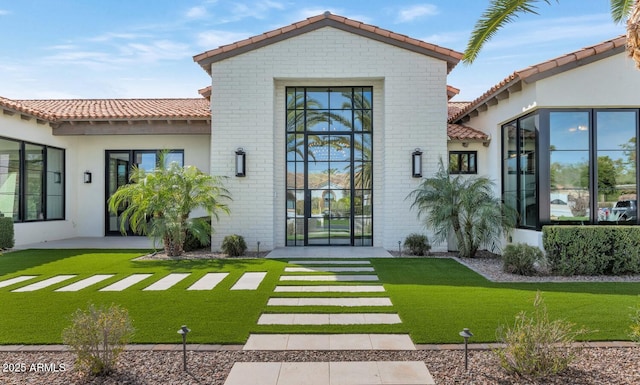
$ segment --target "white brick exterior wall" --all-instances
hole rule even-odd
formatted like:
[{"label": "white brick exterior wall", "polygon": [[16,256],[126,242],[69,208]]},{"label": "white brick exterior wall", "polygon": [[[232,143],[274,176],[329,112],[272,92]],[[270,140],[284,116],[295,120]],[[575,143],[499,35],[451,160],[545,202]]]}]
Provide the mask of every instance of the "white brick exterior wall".
[{"label": "white brick exterior wall", "polygon": [[[374,245],[392,249],[410,233],[424,231],[406,197],[420,182],[411,177],[411,154],[415,148],[422,148],[425,176],[434,173],[440,157],[446,157],[447,149],[446,124],[447,115],[446,82],[446,62],[329,27],[325,27],[305,34],[212,64],[212,99],[211,174],[228,176],[227,186],[234,196],[231,217],[222,217],[216,227],[212,247],[217,250],[225,235],[236,233],[244,236],[251,251],[260,240],[262,251],[285,246],[285,86],[374,86]],[[247,152],[247,177],[235,178],[234,153],[239,146]]]}]

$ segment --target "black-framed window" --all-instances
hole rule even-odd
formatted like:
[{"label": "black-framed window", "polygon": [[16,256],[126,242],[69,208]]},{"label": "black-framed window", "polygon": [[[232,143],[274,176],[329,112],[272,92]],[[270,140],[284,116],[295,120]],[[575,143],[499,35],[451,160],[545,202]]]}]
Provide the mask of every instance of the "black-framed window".
[{"label": "black-framed window", "polygon": [[640,224],[637,213],[637,195],[640,178],[639,174],[637,139],[640,128],[640,109],[608,109],[582,108],[578,109],[541,109],[532,114],[517,119],[502,126],[503,184],[503,200],[517,208],[520,215],[519,227],[538,229],[547,224]]},{"label": "black-framed window", "polygon": [[2,137],[0,137],[0,215],[12,217],[15,222],[61,220],[65,218],[65,150],[59,148]]},{"label": "black-framed window", "polygon": [[477,151],[449,151],[449,174],[477,174]]}]

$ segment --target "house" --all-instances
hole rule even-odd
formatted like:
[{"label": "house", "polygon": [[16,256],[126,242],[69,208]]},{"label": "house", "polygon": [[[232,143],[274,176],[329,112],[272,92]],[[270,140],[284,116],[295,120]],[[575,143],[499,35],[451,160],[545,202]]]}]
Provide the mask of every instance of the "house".
[{"label": "house", "polygon": [[[425,231],[406,197],[420,184],[420,177],[434,174],[442,158],[454,173],[488,175],[497,182],[495,192],[517,207],[522,219],[512,239],[539,245],[541,225],[556,222],[605,222],[597,210],[637,191],[636,142],[638,116],[640,76],[623,54],[624,38],[619,38],[516,72],[471,103],[448,102],[459,90],[446,84],[447,75],[461,59],[461,53],[337,15],[325,13],[285,27],[196,55],[194,59],[212,78],[211,86],[200,90],[202,99],[84,100],[0,100],[0,213],[14,216],[17,245],[71,237],[119,235],[119,219],[106,211],[106,200],[127,178],[130,166],[153,167],[159,150],[169,149],[173,160],[194,165],[206,172],[228,177],[224,185],[232,192],[231,216],[221,216],[211,243],[216,250],[226,234],[243,234],[251,250],[259,241],[263,249],[312,245],[378,246],[393,250],[410,233]],[[614,174],[604,189],[596,175],[605,163]],[[236,156],[244,157],[245,171],[236,174]],[[558,133],[556,127],[572,131],[580,140]],[[446,250],[450,245],[435,245],[434,250]]]}]

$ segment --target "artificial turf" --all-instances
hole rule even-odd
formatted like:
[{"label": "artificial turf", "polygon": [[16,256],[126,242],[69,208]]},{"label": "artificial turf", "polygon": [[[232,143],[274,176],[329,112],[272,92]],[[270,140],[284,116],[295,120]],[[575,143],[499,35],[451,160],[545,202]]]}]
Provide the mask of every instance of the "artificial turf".
[{"label": "artificial turf", "polygon": [[[117,303],[128,310],[136,328],[133,343],[179,343],[181,338],[177,331],[184,323],[192,330],[188,337],[190,343],[214,343],[231,344],[244,343],[250,333],[409,333],[415,343],[460,343],[459,331],[466,326],[473,331],[473,342],[487,342],[496,340],[495,330],[501,324],[511,323],[518,311],[531,309],[536,290],[542,291],[551,317],[565,319],[594,331],[583,338],[590,340],[628,340],[631,308],[640,304],[640,283],[492,283],[465,267],[450,259],[405,258],[399,259],[370,259],[387,293],[343,293],[330,296],[390,296],[393,307],[349,308],[316,306],[304,308],[266,306],[269,297],[298,297],[301,293],[273,293],[276,285],[305,285],[309,282],[278,282],[287,261],[268,259],[240,259],[145,261],[132,260],[146,252],[138,250],[25,250],[0,255],[0,282],[20,275],[37,275],[39,280],[61,274],[77,274],[76,278],[33,292],[14,293],[10,290],[32,283],[28,281],[0,289],[0,344],[60,344],[62,330],[70,324],[70,315],[78,308],[84,308],[88,303],[105,304]],[[401,325],[291,326],[257,325],[258,317],[264,312],[306,312],[322,313],[345,312],[397,312],[403,321]],[[230,287],[246,271],[264,271],[268,274],[257,291],[229,291]],[[211,291],[190,291],[184,290],[208,272],[228,272],[229,276]],[[151,277],[121,292],[100,292],[99,289],[134,273],[154,273]],[[115,276],[78,292],[57,292],[53,290],[95,274],[115,274]],[[181,272],[191,273],[187,278],[165,291],[150,292],[141,290],[166,275]],[[327,293],[304,293],[309,297],[327,297]]]}]

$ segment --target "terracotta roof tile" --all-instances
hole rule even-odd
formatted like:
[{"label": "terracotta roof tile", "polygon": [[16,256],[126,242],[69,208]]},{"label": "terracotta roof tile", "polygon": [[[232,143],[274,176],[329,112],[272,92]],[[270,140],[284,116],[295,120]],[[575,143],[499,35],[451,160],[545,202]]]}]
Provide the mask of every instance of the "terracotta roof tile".
[{"label": "terracotta roof tile", "polygon": [[451,124],[451,123],[447,125],[447,134],[450,140],[468,140],[485,141],[489,140],[489,136],[486,134],[478,130],[471,127],[459,124]]},{"label": "terracotta roof tile", "polygon": [[540,78],[538,76],[544,76],[545,72],[550,71],[553,73],[562,72],[564,66],[574,65],[580,65],[579,61],[592,57],[596,60],[595,56],[607,53],[612,50],[626,45],[626,35],[622,35],[610,40],[602,42],[593,46],[586,47],[580,50],[537,64],[515,72],[510,75],[494,86],[457,113],[449,116],[449,122],[454,122],[460,119],[470,112],[501,91],[515,82],[526,80],[534,75],[538,75],[533,79],[529,79],[530,83]]},{"label": "terracotta roof tile", "polygon": [[[448,62],[448,68],[449,72],[462,58],[462,53],[432,44],[400,34],[375,26],[370,25],[327,12],[308,18],[305,20],[255,36],[233,43],[221,46],[194,56],[193,60],[198,62],[209,74],[210,70],[208,67],[212,62],[211,58],[221,54],[226,54],[235,50],[265,41],[277,37],[277,41],[281,40],[283,36],[289,33],[293,33],[297,30],[320,23],[330,23],[328,22],[340,23],[356,31],[360,30],[367,33],[372,33],[381,37],[402,43],[408,44],[424,50],[431,51]],[[318,25],[319,28],[324,25]]]},{"label": "terracotta roof tile", "polygon": [[52,120],[53,116],[42,110],[25,104],[17,100],[7,99],[9,98],[0,97],[0,109],[4,108],[5,109],[10,110],[28,115],[45,120]]},{"label": "terracotta roof tile", "polygon": [[47,120],[54,122],[59,121],[113,120],[147,119],[154,120],[181,120],[185,119],[196,120],[203,120],[210,119],[209,101],[203,98],[195,99],[83,99],[61,100],[15,100],[14,102],[31,110],[43,113]]}]

